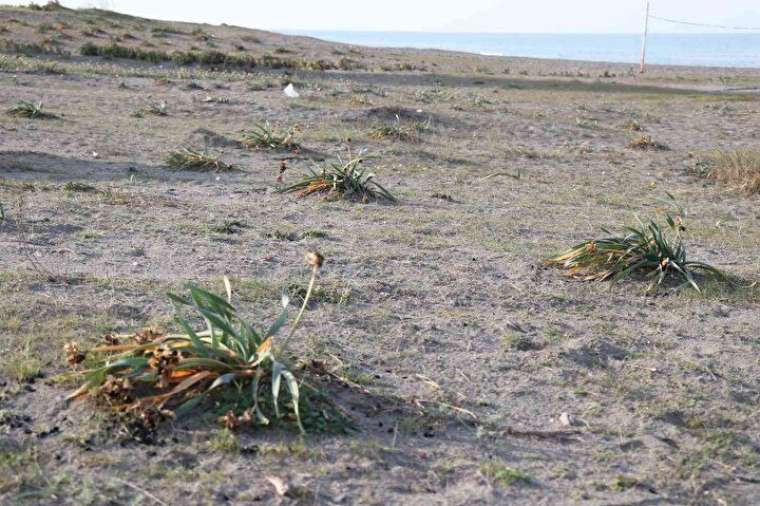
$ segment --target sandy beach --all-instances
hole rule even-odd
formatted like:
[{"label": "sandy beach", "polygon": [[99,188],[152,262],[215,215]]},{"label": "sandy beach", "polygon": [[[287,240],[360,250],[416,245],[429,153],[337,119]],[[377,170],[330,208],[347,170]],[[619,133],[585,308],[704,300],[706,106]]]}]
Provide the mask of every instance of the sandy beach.
[{"label": "sandy beach", "polygon": [[[522,59],[406,49],[370,49],[235,27],[153,21],[104,11],[1,7],[0,17],[0,108],[39,101],[50,118],[0,117],[0,377],[0,504],[586,504],[591,505],[754,504],[760,494],[760,363],[758,356],[760,329],[760,213],[755,195],[699,177],[717,149],[756,148],[760,131],[760,70],[652,66],[643,76],[631,65]],[[222,294],[226,275],[240,310],[262,327],[276,318],[283,289],[297,302],[310,277],[302,257],[314,249],[326,256],[317,289],[288,350],[351,419],[347,433],[316,429],[302,436],[291,426],[249,427],[232,433],[219,427],[223,406],[210,402],[191,416],[162,424],[146,442],[89,402],[64,402],[77,385],[59,376],[70,370],[62,350],[66,342],[96,347],[109,332],[130,333],[151,325],[177,330],[167,292],[181,293],[187,280]],[[688,253],[739,280],[735,286],[706,282],[702,294],[668,285],[651,294],[637,278],[618,283],[574,281],[542,261],[569,246],[660,214],[668,193],[684,208]],[[285,185],[329,163],[362,155],[365,167],[399,202],[392,203],[308,197],[276,192],[282,167]],[[175,170],[165,165],[168,154],[184,147],[206,152],[235,167],[230,171]],[[301,149],[253,149],[243,144],[243,131],[264,123],[293,134]],[[645,135],[660,149],[630,147]],[[282,93],[292,83],[298,98]]]}]

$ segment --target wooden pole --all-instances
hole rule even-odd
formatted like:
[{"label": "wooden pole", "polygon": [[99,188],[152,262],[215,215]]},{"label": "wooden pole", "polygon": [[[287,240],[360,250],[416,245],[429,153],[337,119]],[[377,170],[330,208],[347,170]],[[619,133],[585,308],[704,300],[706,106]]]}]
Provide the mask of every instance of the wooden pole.
[{"label": "wooden pole", "polygon": [[642,46],[641,54],[640,73],[645,73],[646,52],[647,46],[648,26],[650,14],[650,0],[646,0],[645,16]]}]

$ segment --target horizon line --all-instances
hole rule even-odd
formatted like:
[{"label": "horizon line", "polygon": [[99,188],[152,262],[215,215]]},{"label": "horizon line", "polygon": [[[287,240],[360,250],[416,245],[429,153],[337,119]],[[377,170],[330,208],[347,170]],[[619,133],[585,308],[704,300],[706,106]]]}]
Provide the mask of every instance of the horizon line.
[{"label": "horizon line", "polygon": [[[348,29],[304,28],[257,28],[241,26],[243,28],[286,34],[286,32],[301,32],[344,33],[371,33],[382,34],[387,33],[410,34],[433,34],[448,35],[452,34],[463,35],[587,35],[630,35],[641,36],[643,32],[545,32],[537,31],[533,32],[503,31],[451,31],[429,30],[404,30],[384,29],[380,30]],[[737,33],[728,31],[682,32],[655,32],[649,31],[649,35],[756,35],[760,36],[760,32],[749,31]]]}]

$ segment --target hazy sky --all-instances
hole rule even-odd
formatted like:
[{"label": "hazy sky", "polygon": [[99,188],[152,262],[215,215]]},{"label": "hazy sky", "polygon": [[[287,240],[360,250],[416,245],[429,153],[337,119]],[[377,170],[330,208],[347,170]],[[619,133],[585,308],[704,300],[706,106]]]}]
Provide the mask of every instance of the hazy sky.
[{"label": "hazy sky", "polygon": [[[168,0],[63,0],[62,4],[71,7],[92,6],[105,7],[131,14],[160,19],[205,22],[214,24],[225,23],[272,30],[363,30],[505,32],[573,32],[582,33],[611,32],[616,33],[641,31],[644,0],[372,0],[216,0],[212,1]],[[709,23],[760,27],[760,0],[652,0],[653,13],[660,16]],[[709,31],[713,30],[673,26],[659,21],[653,21],[651,27],[654,32]],[[0,4],[29,2],[4,2],[0,0]]]}]

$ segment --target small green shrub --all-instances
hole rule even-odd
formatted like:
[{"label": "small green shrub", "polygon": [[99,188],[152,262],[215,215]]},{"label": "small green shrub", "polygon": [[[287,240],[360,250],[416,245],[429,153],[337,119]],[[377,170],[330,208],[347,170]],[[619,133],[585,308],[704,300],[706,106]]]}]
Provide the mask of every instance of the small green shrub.
[{"label": "small green shrub", "polygon": [[623,492],[636,487],[640,485],[640,481],[638,479],[628,476],[623,475],[619,475],[614,478],[611,484],[612,489],[618,492]]},{"label": "small green shrub", "polygon": [[117,58],[138,60],[145,61],[152,63],[159,63],[171,60],[171,57],[166,53],[161,51],[149,50],[119,45],[115,43],[103,46],[96,45],[90,41],[80,47],[80,54],[83,56],[96,56],[108,58]]},{"label": "small green shrub", "polygon": [[506,466],[503,462],[488,462],[481,465],[481,473],[490,481],[502,487],[510,487],[519,484],[531,484],[533,480],[531,476],[520,470]]},{"label": "small green shrub", "polygon": [[166,102],[163,101],[158,103],[150,104],[137,110],[133,115],[135,117],[143,117],[147,114],[158,116],[166,116],[168,115]]},{"label": "small green shrub", "polygon": [[384,139],[388,138],[406,142],[418,142],[420,139],[419,134],[429,129],[429,122],[424,123],[417,121],[409,123],[403,123],[397,114],[395,121],[389,125],[378,125],[374,127],[370,133],[370,136],[377,139]]},{"label": "small green shrub", "polygon": [[221,234],[232,235],[242,232],[242,230],[247,227],[243,222],[236,220],[226,220],[221,224],[212,226],[211,229],[212,232]]},{"label": "small green shrub", "polygon": [[314,194],[320,194],[331,197],[354,199],[366,202],[372,200],[385,200],[391,202],[397,202],[396,198],[387,190],[374,180],[374,173],[366,174],[360,167],[364,160],[360,157],[344,162],[333,163],[316,171],[312,170],[310,175],[295,184],[279,189],[280,192],[288,193],[293,192],[302,197]]},{"label": "small green shrub", "polygon": [[276,150],[284,149],[291,150],[298,148],[298,144],[295,140],[295,130],[291,128],[286,132],[277,131],[267,120],[264,124],[257,124],[252,129],[243,132],[242,144],[249,148]]},{"label": "small green shrub", "polygon": [[291,230],[276,230],[264,233],[262,237],[280,241],[300,241],[306,239],[319,239],[327,237],[327,233],[319,230],[307,230],[303,232],[299,232]]},{"label": "small green shrub", "polygon": [[28,9],[36,11],[53,11],[65,8],[61,5],[58,0],[50,0],[44,5],[39,5],[33,2],[27,5]]},{"label": "small green shrub", "polygon": [[237,437],[233,431],[225,427],[225,428],[214,435],[209,439],[208,444],[210,448],[218,452],[229,453],[237,453],[240,449],[240,444]]},{"label": "small green shrub", "polygon": [[80,182],[70,181],[66,183],[60,188],[64,191],[75,193],[80,193],[93,192],[97,189],[94,186],[87,183]]},{"label": "small green shrub", "polygon": [[32,119],[49,119],[54,118],[57,116],[43,111],[43,106],[42,102],[32,103],[34,102],[21,101],[7,110],[7,114],[14,117],[20,117]]}]

